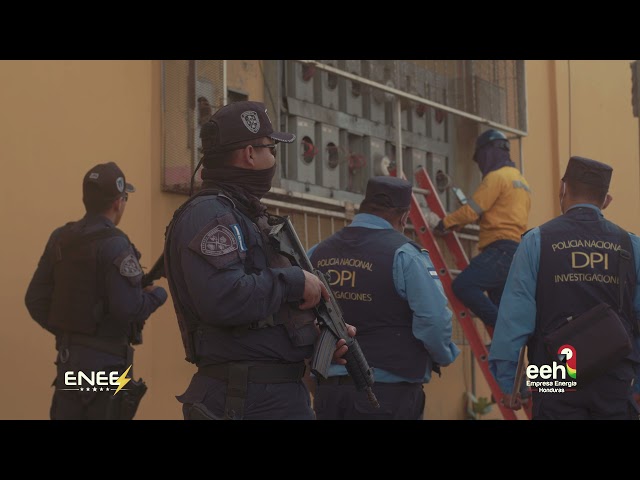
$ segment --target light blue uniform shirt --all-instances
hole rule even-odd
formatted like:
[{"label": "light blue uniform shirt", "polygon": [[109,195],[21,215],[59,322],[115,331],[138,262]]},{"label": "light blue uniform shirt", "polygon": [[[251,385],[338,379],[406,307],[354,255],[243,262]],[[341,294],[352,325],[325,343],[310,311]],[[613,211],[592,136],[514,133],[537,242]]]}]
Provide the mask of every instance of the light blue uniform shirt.
[{"label": "light blue uniform shirt", "polygon": [[[407,243],[395,251],[393,263],[393,280],[397,293],[408,302],[413,314],[412,330],[415,337],[422,342],[433,360],[443,367],[453,362],[460,352],[459,348],[451,341],[452,329],[452,313],[448,307],[448,302],[441,282],[426,250],[418,251],[412,244]],[[362,227],[372,229],[389,229],[393,228],[389,222],[382,218],[372,214],[360,213],[355,216],[351,224],[345,228]],[[404,378],[381,369],[375,368],[375,382],[390,383],[403,382],[428,383],[432,377],[429,367],[422,378]],[[345,366],[332,364],[329,370],[329,376],[343,376],[348,374]],[[308,252],[309,258],[316,247],[315,245]]]},{"label": "light blue uniform shirt", "polygon": [[[520,348],[525,345],[535,329],[536,321],[536,289],[540,258],[540,229],[536,226],[524,236],[515,253],[500,304],[488,360],[490,369],[504,393],[512,393]],[[630,234],[634,255],[635,268],[638,281],[640,281],[640,237]],[[636,284],[634,300],[634,308],[637,317],[640,311],[640,285]],[[570,208],[585,207],[597,210],[602,218],[605,218],[599,208],[591,204],[577,204]],[[636,379],[634,388],[640,388]],[[636,337],[636,341],[640,343],[640,337]]]}]

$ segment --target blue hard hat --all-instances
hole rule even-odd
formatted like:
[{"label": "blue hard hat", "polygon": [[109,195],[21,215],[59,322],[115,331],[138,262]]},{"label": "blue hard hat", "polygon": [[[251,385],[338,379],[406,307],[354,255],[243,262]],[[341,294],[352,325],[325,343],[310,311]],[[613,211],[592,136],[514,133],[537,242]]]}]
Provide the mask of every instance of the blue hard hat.
[{"label": "blue hard hat", "polygon": [[477,150],[493,141],[498,140],[502,140],[505,142],[500,142],[503,149],[509,150],[509,142],[505,135],[497,130],[491,129],[486,131],[479,135],[476,141],[475,149]]}]

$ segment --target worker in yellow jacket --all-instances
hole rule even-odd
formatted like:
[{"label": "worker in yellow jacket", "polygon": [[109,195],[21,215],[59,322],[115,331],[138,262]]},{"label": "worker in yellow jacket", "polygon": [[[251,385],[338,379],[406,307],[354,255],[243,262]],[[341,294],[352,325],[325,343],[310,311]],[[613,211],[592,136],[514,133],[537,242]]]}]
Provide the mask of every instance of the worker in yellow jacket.
[{"label": "worker in yellow jacket", "polygon": [[528,183],[512,161],[509,153],[510,145],[508,139],[499,131],[492,129],[483,133],[477,138],[473,159],[477,164],[483,176],[482,182],[467,203],[442,219],[433,230],[436,235],[443,235],[452,230],[456,230],[479,219],[480,230],[478,247],[481,253],[472,259],[468,267],[461,272],[452,283],[453,293],[492,331],[496,322],[499,303],[513,257],[522,235],[527,230],[528,216],[530,211],[531,193]]}]

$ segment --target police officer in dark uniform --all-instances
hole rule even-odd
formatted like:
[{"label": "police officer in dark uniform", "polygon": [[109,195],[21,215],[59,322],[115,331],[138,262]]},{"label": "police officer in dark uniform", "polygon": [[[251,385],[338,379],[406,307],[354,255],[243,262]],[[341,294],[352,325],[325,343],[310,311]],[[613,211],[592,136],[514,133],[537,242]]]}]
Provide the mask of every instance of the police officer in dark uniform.
[{"label": "police officer in dark uniform", "polygon": [[132,360],[133,354],[132,342],[137,343],[146,319],[167,300],[167,293],[162,287],[151,285],[143,289],[141,283],[143,273],[139,263],[140,254],[123,231],[117,228],[126,208],[129,193],[134,192],[134,187],[125,181],[124,172],[113,162],[96,165],[87,172],[83,181],[83,202],[87,211],[83,219],[68,223],[52,232],[26,293],[25,303],[33,319],[56,337],[57,359],[57,374],[50,414],[50,419],[132,419],[146,388],[144,382],[133,380]]},{"label": "police officer in dark uniform", "polygon": [[412,195],[412,185],[405,180],[387,176],[378,176],[368,180],[365,198],[351,224],[313,247],[308,253],[313,266],[323,272],[327,277],[346,320],[357,328],[360,346],[375,374],[374,392],[381,408],[373,408],[364,393],[358,391],[342,365],[331,365],[328,379],[319,378],[314,398],[314,408],[319,420],[382,419],[411,420],[423,419],[425,401],[423,384],[428,383],[434,370],[440,373],[439,367],[451,364],[461,351],[452,341],[452,314],[440,280],[427,251],[403,234],[408,218]]},{"label": "police officer in dark uniform", "polygon": [[[274,131],[263,102],[242,101],[230,104],[219,109],[201,129],[203,155],[203,188],[178,209],[167,229],[164,256],[167,276],[188,361],[199,367],[185,393],[177,397],[183,405],[184,419],[314,419],[309,393],[302,379],[305,371],[305,360],[311,356],[318,331],[311,308],[329,294],[316,276],[294,266],[270,246],[267,235],[270,225],[266,206],[260,200],[270,189],[276,166],[277,142],[294,142],[295,134]],[[341,339],[337,344],[334,358],[342,364],[346,348]]]},{"label": "police officer in dark uniform", "polygon": [[[577,362],[576,390],[532,388],[533,419],[634,419],[638,417],[631,403],[632,388],[640,366],[639,335],[637,322],[640,311],[640,239],[604,218],[602,211],[612,201],[608,191],[612,173],[612,167],[594,160],[575,156],[570,158],[559,193],[562,215],[526,233],[515,255],[501,302],[489,358],[489,366],[505,395],[504,404],[516,410],[521,407],[519,398],[511,398],[520,347],[527,343],[529,365],[544,366],[558,360],[547,352],[544,337],[562,324],[602,302],[606,303],[618,311],[621,281],[624,286],[622,307],[619,315],[629,334],[633,348],[630,354],[594,380],[586,383],[580,381],[580,356],[586,357],[590,352],[576,352]],[[619,277],[621,263],[626,260],[617,253],[621,249],[631,253],[626,273]]]}]

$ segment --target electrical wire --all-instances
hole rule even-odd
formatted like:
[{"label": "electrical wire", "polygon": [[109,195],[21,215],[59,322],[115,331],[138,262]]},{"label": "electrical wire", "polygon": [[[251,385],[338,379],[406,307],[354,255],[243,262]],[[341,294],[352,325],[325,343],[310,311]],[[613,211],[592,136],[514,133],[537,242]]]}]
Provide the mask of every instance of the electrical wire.
[{"label": "electrical wire", "polygon": [[571,61],[569,60],[567,61],[568,69],[568,124],[569,130],[568,134],[569,140],[569,158],[572,154],[572,126],[571,95]]},{"label": "electrical wire", "polygon": [[[276,104],[270,88],[269,87],[269,82],[264,81],[264,84],[270,99],[271,103],[274,107],[275,108],[279,108],[279,105]],[[258,63],[262,78],[264,79],[265,77],[264,71],[262,65],[262,60],[258,60]]]}]

